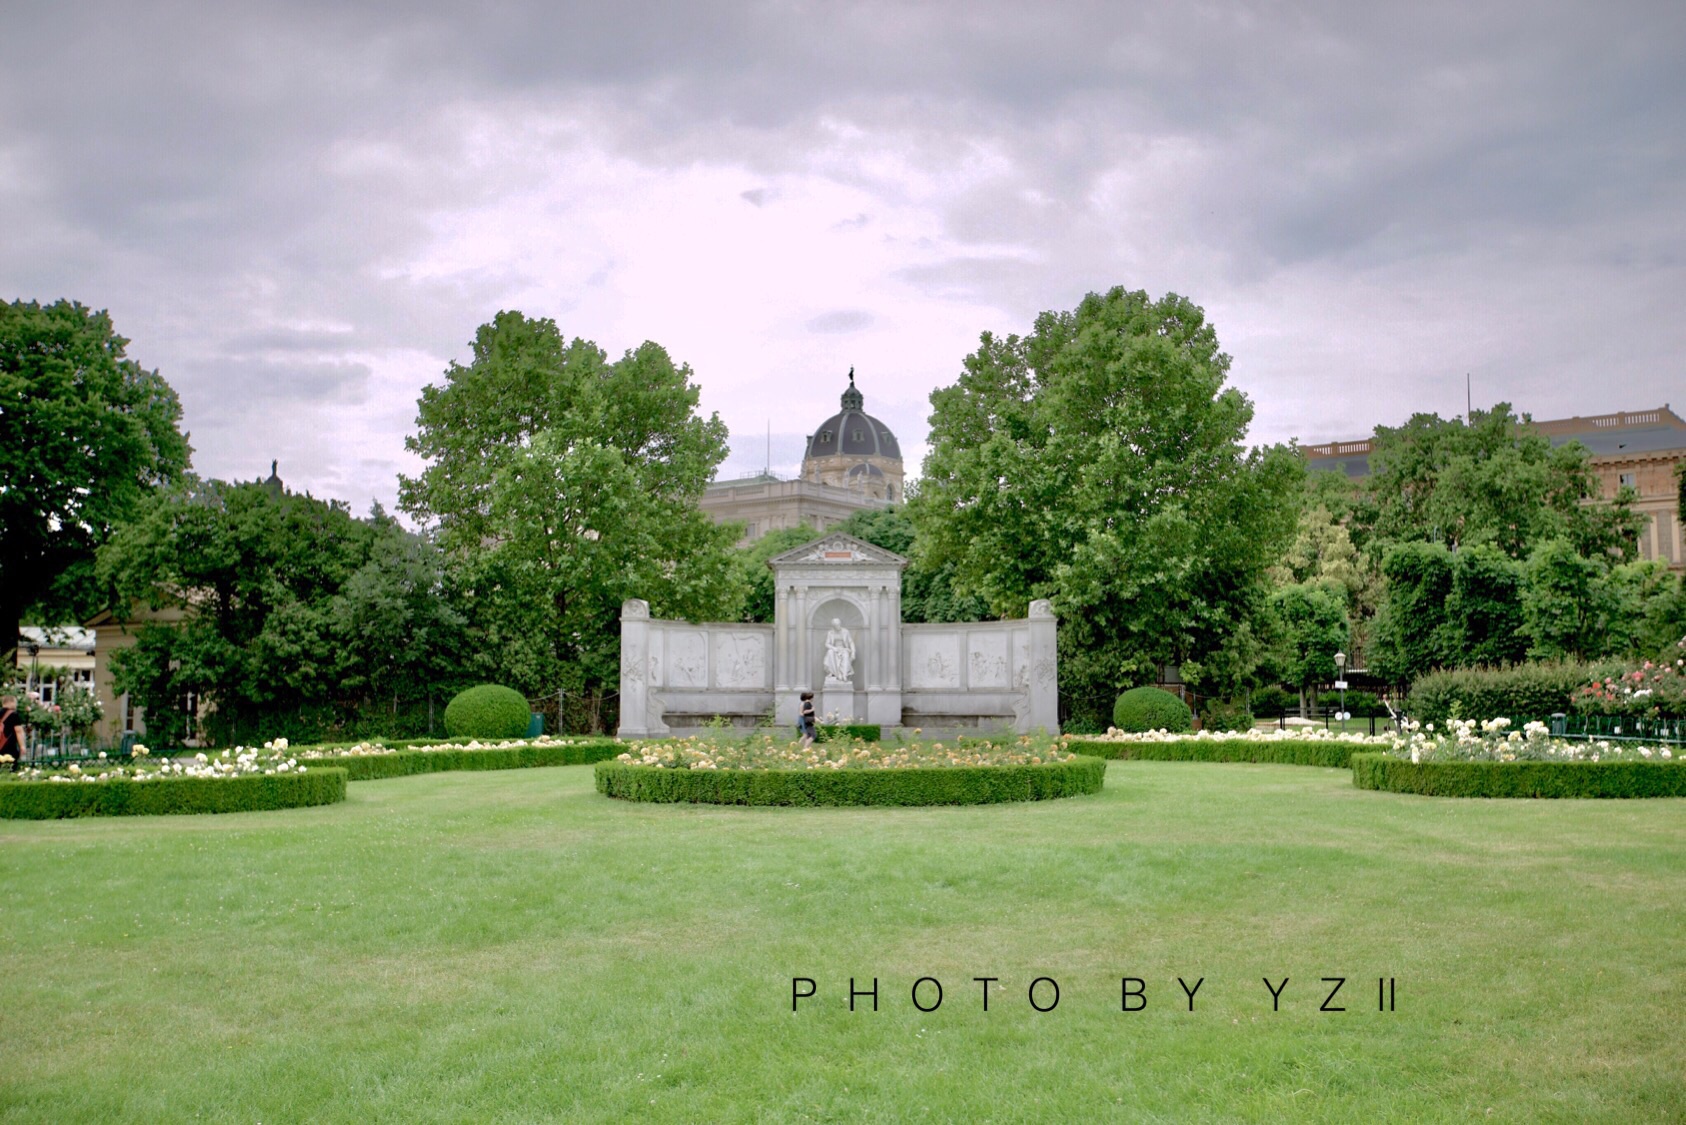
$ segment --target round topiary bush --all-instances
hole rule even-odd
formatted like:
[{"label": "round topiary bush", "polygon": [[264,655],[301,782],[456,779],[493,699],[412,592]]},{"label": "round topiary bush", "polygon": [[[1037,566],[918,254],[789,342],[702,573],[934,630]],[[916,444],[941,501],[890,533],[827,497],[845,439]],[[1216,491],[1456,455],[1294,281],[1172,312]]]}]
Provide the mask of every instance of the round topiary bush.
[{"label": "round topiary bush", "polygon": [[491,739],[512,739],[525,737],[529,727],[530,711],[525,699],[517,690],[497,685],[480,685],[466,690],[453,697],[444,712],[444,726],[449,736]]},{"label": "round topiary bush", "polygon": [[1192,728],[1192,714],[1188,706],[1176,696],[1160,688],[1144,686],[1132,689],[1119,696],[1115,704],[1113,716],[1114,726],[1123,731],[1136,733],[1162,729],[1171,732],[1189,732]]}]

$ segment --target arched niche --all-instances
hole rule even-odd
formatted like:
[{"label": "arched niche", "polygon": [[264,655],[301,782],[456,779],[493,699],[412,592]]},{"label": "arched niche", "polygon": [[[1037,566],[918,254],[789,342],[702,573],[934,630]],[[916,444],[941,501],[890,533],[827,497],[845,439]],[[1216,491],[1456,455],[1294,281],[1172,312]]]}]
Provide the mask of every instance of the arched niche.
[{"label": "arched niche", "polygon": [[869,655],[866,608],[858,600],[848,594],[836,593],[814,606],[810,612],[808,634],[810,643],[809,662],[812,683],[817,687],[825,683],[824,661],[827,637],[834,619],[850,631],[855,647],[851,684],[858,691],[867,681],[864,674]]}]

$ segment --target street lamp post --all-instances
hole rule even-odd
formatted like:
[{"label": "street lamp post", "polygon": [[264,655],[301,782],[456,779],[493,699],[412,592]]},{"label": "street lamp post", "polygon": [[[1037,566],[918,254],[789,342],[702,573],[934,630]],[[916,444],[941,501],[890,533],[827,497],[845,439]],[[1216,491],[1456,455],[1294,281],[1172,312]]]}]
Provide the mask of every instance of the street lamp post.
[{"label": "street lamp post", "polygon": [[1344,699],[1347,682],[1345,678],[1345,666],[1347,657],[1344,651],[1338,651],[1334,658],[1337,665],[1337,680],[1335,685],[1340,693],[1340,707],[1338,718],[1344,724],[1351,716],[1345,712],[1345,704]]}]

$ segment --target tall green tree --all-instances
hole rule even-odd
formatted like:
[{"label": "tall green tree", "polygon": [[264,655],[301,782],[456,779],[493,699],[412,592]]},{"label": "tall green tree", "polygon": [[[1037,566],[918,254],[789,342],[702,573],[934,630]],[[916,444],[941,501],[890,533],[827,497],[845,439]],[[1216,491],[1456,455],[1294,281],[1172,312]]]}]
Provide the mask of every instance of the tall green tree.
[{"label": "tall green tree", "polygon": [[915,554],[934,569],[951,564],[955,593],[980,597],[993,616],[1021,615],[1033,598],[1052,597],[1060,620],[1061,689],[1065,711],[1080,722],[1103,724],[1119,689],[1151,678],[1158,665],[1188,660],[1234,669],[1246,662],[1215,659],[1265,598],[1267,568],[1284,555],[1293,534],[1302,462],[1284,446],[1249,451],[1243,444],[1253,407],[1239,391],[1225,386],[1229,363],[1201,309],[1174,293],[1160,299],[1120,288],[1089,296],[1073,311],[1043,313],[1028,337],[984,335],[955,384],[932,393],[930,453],[910,513],[919,532]]},{"label": "tall green tree", "polygon": [[1282,624],[1283,644],[1279,671],[1283,681],[1299,690],[1301,715],[1306,716],[1308,703],[1315,706],[1317,686],[1335,680],[1338,670],[1335,655],[1350,648],[1350,627],[1344,590],[1332,583],[1306,582],[1283,587],[1273,595],[1273,607]]},{"label": "tall green tree", "polygon": [[180,478],[189,464],[190,448],[179,428],[182,409],[175,393],[156,371],[148,371],[126,356],[127,340],[116,334],[108,315],[64,299],[50,305],[22,301],[0,304],[0,565],[0,660],[9,660],[26,610],[51,622],[82,619],[103,608],[93,573],[95,552],[116,525],[133,515],[146,496]]},{"label": "tall green tree", "polygon": [[1453,586],[1453,566],[1450,552],[1440,543],[1412,542],[1395,545],[1386,556],[1381,567],[1387,587],[1372,629],[1368,659],[1370,670],[1391,683],[1408,684],[1424,673],[1451,663],[1458,639],[1457,629],[1447,613]]},{"label": "tall green tree", "polygon": [[400,505],[437,527],[441,541],[472,592],[478,630],[501,660],[500,675],[528,692],[569,691],[586,697],[592,727],[606,723],[600,704],[618,686],[619,610],[625,598],[644,598],[660,616],[730,619],[739,614],[744,592],[731,558],[738,527],[714,524],[696,506],[726,450],[726,428],[716,415],[701,417],[691,371],[650,342],[613,361],[589,340],[565,340],[553,321],[503,311],[476,333],[469,365],[451,364],[442,383],[423,390],[416,431],[406,445],[429,463],[420,476],[400,479]]},{"label": "tall green tree", "polygon": [[1612,625],[1622,616],[1616,588],[1606,581],[1607,569],[1598,560],[1586,558],[1566,539],[1552,539],[1538,545],[1528,560],[1526,583],[1523,597],[1524,631],[1530,639],[1529,656],[1539,659],[1593,659],[1604,655],[1610,650]]},{"label": "tall green tree", "polygon": [[1513,559],[1526,559],[1538,543],[1561,538],[1587,559],[1612,554],[1634,558],[1644,518],[1631,512],[1631,490],[1607,505],[1584,502],[1599,495],[1599,484],[1590,467],[1590,451],[1575,441],[1558,447],[1503,402],[1488,411],[1473,411],[1468,421],[1417,413],[1403,427],[1376,427],[1364,500],[1354,512],[1355,539],[1382,554],[1393,543],[1412,541],[1439,542],[1454,547],[1478,543],[1491,544]]},{"label": "tall green tree", "polygon": [[136,645],[111,658],[117,687],[147,709],[148,736],[170,742],[186,733],[188,699],[211,705],[210,732],[218,741],[275,737],[315,737],[340,729],[348,733],[400,733],[395,712],[369,732],[359,726],[374,705],[423,702],[438,684],[462,678],[462,618],[445,596],[442,558],[427,543],[384,516],[356,520],[343,504],[270,489],[259,483],[190,482],[146,500],[136,518],[119,528],[98,553],[98,573],[120,616],[136,607],[173,611],[180,621],[142,624]]},{"label": "tall green tree", "polygon": [[1528,642],[1522,628],[1524,623],[1523,600],[1525,565],[1509,558],[1493,544],[1478,544],[1462,549],[1452,557],[1451,588],[1446,607],[1448,636],[1456,639],[1450,643],[1444,657],[1458,667],[1507,664],[1525,659]]}]

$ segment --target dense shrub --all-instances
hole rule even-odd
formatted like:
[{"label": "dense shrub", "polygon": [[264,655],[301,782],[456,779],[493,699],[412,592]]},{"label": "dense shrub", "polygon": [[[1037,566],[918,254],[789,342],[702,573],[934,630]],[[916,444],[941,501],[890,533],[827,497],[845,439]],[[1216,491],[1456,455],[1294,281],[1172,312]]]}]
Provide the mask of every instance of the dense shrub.
[{"label": "dense shrub", "polygon": [[530,769],[537,766],[585,766],[614,756],[626,748],[612,738],[587,742],[571,742],[565,746],[500,746],[474,751],[399,751],[394,754],[365,754],[327,759],[351,775],[352,781],[377,781],[382,778],[409,778],[415,774],[440,774],[458,769]]},{"label": "dense shrub", "polygon": [[625,749],[617,740],[605,739],[551,745],[537,744],[479,749],[401,750],[387,754],[367,754],[310,760],[312,765],[320,759],[345,770],[353,782],[437,772],[510,769],[588,764],[614,757]]},{"label": "dense shrub", "polygon": [[1292,739],[1272,740],[1254,739],[1191,738],[1152,742],[1133,742],[1073,739],[1063,744],[1073,753],[1116,760],[1142,760],[1265,763],[1347,768],[1354,752],[1363,750],[1363,744],[1330,740]]},{"label": "dense shrub", "polygon": [[1233,732],[1250,730],[1254,724],[1254,717],[1245,703],[1237,701],[1210,700],[1200,713],[1202,728],[1209,731]]},{"label": "dense shrub", "polygon": [[[1345,693],[1345,710],[1355,718],[1388,717],[1389,712],[1378,696],[1370,692],[1355,690],[1350,690]],[[1324,698],[1326,702],[1339,704],[1341,698],[1338,694]]]},{"label": "dense shrub", "polygon": [[530,711],[525,698],[513,689],[496,685],[480,685],[461,692],[450,701],[444,712],[444,725],[448,734],[457,737],[489,739],[509,739],[525,737],[529,728]]},{"label": "dense shrub", "polygon": [[1434,671],[1417,679],[1411,691],[1407,710],[1411,717],[1425,722],[1442,722],[1457,711],[1457,717],[1478,719],[1506,717],[1518,728],[1527,721],[1548,721],[1553,713],[1568,713],[1576,689],[1592,680],[1594,669],[1585,663],[1526,663],[1510,667]]},{"label": "dense shrub", "polygon": [[818,724],[815,741],[847,741],[857,738],[869,742],[879,742],[881,738],[881,724]]},{"label": "dense shrub", "polygon": [[1099,792],[1104,780],[1106,763],[1090,757],[1048,764],[941,768],[810,770],[732,770],[670,769],[609,760],[596,765],[596,788],[607,796],[644,802],[793,806],[914,806],[979,804],[1050,799]]},{"label": "dense shrub", "polygon": [[346,797],[347,772],[342,769],[312,765],[302,772],[267,775],[261,774],[225,778],[175,777],[137,781],[126,778],[98,781],[63,782],[39,780],[0,783],[0,818],[49,819],[86,816],[221,813],[280,809],[337,803]]},{"label": "dense shrub", "polygon": [[1265,718],[1278,718],[1298,713],[1299,698],[1297,693],[1279,687],[1271,686],[1254,690],[1250,697],[1251,710],[1255,715]]},{"label": "dense shrub", "polygon": [[1620,761],[1601,762],[1489,761],[1412,761],[1378,753],[1359,753],[1352,756],[1353,782],[1358,788],[1433,796],[1497,798],[1619,798],[1686,797],[1686,762]]},{"label": "dense shrub", "polygon": [[1118,697],[1114,707],[1113,724],[1120,730],[1136,733],[1157,730],[1184,732],[1192,730],[1192,714],[1187,704],[1171,693],[1160,688],[1143,686],[1129,690]]}]

